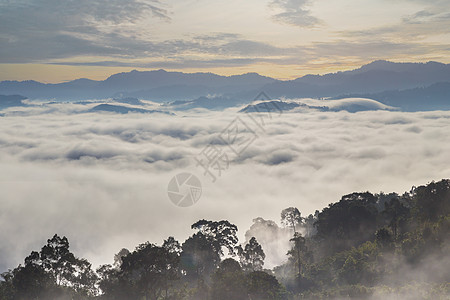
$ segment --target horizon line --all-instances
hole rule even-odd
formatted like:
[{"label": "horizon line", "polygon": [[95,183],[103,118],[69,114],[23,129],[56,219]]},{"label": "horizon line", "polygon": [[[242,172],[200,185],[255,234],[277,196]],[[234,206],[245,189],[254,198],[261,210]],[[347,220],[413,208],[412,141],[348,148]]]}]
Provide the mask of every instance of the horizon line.
[{"label": "horizon line", "polygon": [[[297,77],[283,78],[264,75],[258,72],[252,71],[227,75],[216,72],[199,70],[199,71],[186,72],[175,69],[166,69],[162,68],[148,69],[144,67],[130,67],[129,71],[116,72],[109,75],[105,75],[104,79],[93,79],[86,77],[80,77],[54,82],[49,82],[32,79],[26,79],[22,80],[10,79],[0,80],[0,82],[36,82],[44,84],[61,84],[81,80],[87,80],[99,82],[105,81],[112,76],[120,74],[125,74],[133,72],[155,72],[162,71],[168,73],[176,73],[192,75],[199,74],[208,74],[223,77],[230,77],[247,75],[251,74],[255,74],[259,76],[269,78],[278,81],[291,81],[308,76],[321,76],[357,70],[365,66],[378,62],[384,62],[398,64],[424,64],[435,63],[444,65],[448,65],[450,64],[434,60],[422,61],[401,61],[401,62],[383,59],[377,59],[364,64],[360,64],[359,67],[349,67],[334,71],[335,72],[313,73],[308,73]],[[42,64],[42,65],[53,66],[85,66],[81,64],[75,65],[70,65],[55,63]],[[112,66],[108,66],[105,68],[115,68]]]}]

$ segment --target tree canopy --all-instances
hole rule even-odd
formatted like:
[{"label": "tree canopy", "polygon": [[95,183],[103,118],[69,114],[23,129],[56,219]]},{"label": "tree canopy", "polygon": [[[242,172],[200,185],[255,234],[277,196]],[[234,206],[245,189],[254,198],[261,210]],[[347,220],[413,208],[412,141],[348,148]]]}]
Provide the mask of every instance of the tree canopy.
[{"label": "tree canopy", "polygon": [[[214,221],[202,219],[192,225],[193,234],[181,243],[173,237],[169,237],[161,243],[144,242],[131,251],[123,247],[112,259],[111,264],[101,265],[95,271],[88,260],[76,256],[71,250],[68,238],[56,234],[45,242],[40,251],[32,251],[19,266],[0,275],[0,300],[94,299],[111,300],[223,300],[308,299],[364,299],[372,297],[383,299],[394,296],[400,299],[407,298],[412,295],[418,299],[445,299],[450,293],[448,283],[450,272],[448,255],[450,247],[450,180],[443,180],[416,187],[403,195],[393,194],[352,193],[344,196],[339,201],[303,218],[298,207],[289,207],[281,211],[281,227],[274,221],[257,218],[246,234],[246,243],[239,243],[237,226],[226,220]],[[269,269],[264,269],[267,253],[264,245],[282,245],[289,245],[285,258],[281,264]]]}]

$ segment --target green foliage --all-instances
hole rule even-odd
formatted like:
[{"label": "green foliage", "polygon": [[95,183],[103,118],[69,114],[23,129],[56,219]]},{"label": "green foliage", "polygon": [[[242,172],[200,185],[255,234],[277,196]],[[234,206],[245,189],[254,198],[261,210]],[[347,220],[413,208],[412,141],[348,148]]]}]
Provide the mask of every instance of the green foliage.
[{"label": "green foliage", "polygon": [[350,248],[372,238],[377,228],[377,223],[378,211],[376,205],[377,197],[367,192],[365,193],[355,193],[344,196],[339,203],[331,204],[320,212],[316,223],[317,229],[317,238],[321,243],[327,255]]},{"label": "green foliage", "polygon": [[247,292],[249,296],[249,299],[267,300],[271,299],[276,300],[281,299],[279,300],[287,298],[287,293],[282,285],[278,281],[275,276],[274,276],[262,271],[255,271],[248,274],[246,279],[247,281]]},{"label": "green foliage", "polygon": [[432,182],[426,186],[422,186],[415,188],[413,193],[413,197],[415,204],[414,213],[417,218],[423,221],[430,221],[435,220],[442,216],[446,216],[450,214],[450,180],[443,180],[439,182]]},{"label": "green foliage", "polygon": [[223,260],[216,272],[212,275],[211,292],[210,300],[227,300],[231,299],[236,300],[270,300],[268,299],[279,300],[286,299],[286,292],[285,290],[274,276],[262,271],[255,271],[248,273],[244,272],[238,262],[230,258]]},{"label": "green foliage", "polygon": [[384,203],[384,210],[380,216],[385,219],[385,223],[388,225],[392,232],[392,238],[396,241],[398,237],[407,231],[408,219],[410,215],[410,210],[397,196],[389,201]]},{"label": "green foliage", "polygon": [[[297,253],[295,245],[289,253],[289,261],[284,265],[274,268],[275,272],[285,286],[300,299],[355,298],[365,298],[378,291],[376,287],[383,282],[389,282],[395,288],[411,280],[441,283],[450,277],[450,267],[448,259],[450,236],[450,217],[447,210],[450,200],[448,196],[449,181],[444,181],[413,189],[411,193],[400,196],[393,194],[375,196],[369,193],[355,193],[342,197],[341,201],[330,205],[318,214],[316,225],[318,234],[303,241],[298,245],[309,245]],[[298,255],[310,251],[314,258],[303,261],[301,272],[294,272]]]},{"label": "green foliage", "polygon": [[[293,233],[286,262],[270,271],[262,271],[265,255],[262,245],[250,235],[248,244],[238,246],[237,227],[226,220],[214,221],[200,220],[191,226],[196,232],[181,244],[171,236],[160,246],[149,242],[139,245],[131,252],[124,248],[115,256],[112,264],[100,266],[95,273],[87,260],[76,257],[69,249],[68,238],[55,235],[38,251],[34,251],[25,258],[24,264],[1,275],[0,288],[0,299],[9,300],[71,299],[136,300],[223,300],[308,299],[385,299],[448,299],[450,271],[449,253],[450,249],[450,180],[444,180],[415,188],[401,196],[394,194],[353,193],[345,196],[339,201],[304,219],[297,208],[291,207],[282,211],[283,233]],[[275,222],[257,218],[252,229],[265,231],[271,236],[287,239]],[[237,253],[240,263],[233,259]]]},{"label": "green foliage", "polygon": [[238,262],[230,258],[223,260],[220,265],[217,271],[213,274],[212,278],[211,299],[224,300],[232,299],[239,300],[243,300],[248,299],[247,296],[245,274],[242,269]]},{"label": "green foliage", "polygon": [[396,287],[392,287],[384,285],[379,285],[375,287],[367,287],[359,284],[342,286],[322,291],[310,291],[299,294],[294,297],[294,299],[306,299],[310,300],[321,299],[359,299],[404,299],[419,300],[424,299],[443,300],[448,299],[448,295],[450,294],[450,284],[437,284],[415,283],[408,284]]}]

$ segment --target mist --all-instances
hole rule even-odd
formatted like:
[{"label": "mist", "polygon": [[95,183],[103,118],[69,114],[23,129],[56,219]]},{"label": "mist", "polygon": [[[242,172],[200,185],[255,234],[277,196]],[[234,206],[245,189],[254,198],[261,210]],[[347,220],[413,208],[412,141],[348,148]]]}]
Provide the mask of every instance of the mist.
[{"label": "mist", "polygon": [[[344,112],[285,112],[268,119],[263,131],[258,131],[256,139],[238,156],[229,155],[230,166],[213,182],[196,163],[194,159],[209,143],[219,145],[218,136],[238,115],[247,122],[244,115],[233,109],[217,112],[198,110],[178,113],[173,116],[157,114],[142,114],[80,113],[82,105],[60,104],[50,107],[7,109],[1,119],[0,147],[1,228],[0,270],[16,267],[30,251],[40,247],[46,239],[56,233],[69,237],[74,253],[92,262],[94,266],[109,262],[121,248],[130,248],[146,240],[159,243],[170,235],[184,241],[191,233],[190,225],[201,218],[225,219],[237,225],[241,242],[245,241],[245,234],[257,217],[279,222],[281,209],[295,205],[306,216],[351,192],[368,190],[372,192],[391,191],[402,193],[412,186],[447,177],[450,171],[448,156],[450,149],[450,113],[442,111],[409,113],[390,111]],[[202,182],[202,196],[195,206],[182,209],[172,204],[167,195],[167,185],[171,178],[182,171],[195,174]],[[282,263],[285,258],[285,247],[280,247],[278,251],[267,249],[267,267]]]}]

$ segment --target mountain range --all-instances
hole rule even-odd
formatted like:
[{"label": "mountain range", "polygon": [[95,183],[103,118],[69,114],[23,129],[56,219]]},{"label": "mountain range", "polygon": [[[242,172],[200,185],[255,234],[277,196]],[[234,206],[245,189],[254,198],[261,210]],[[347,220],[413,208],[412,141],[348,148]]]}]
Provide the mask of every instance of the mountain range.
[{"label": "mountain range", "polygon": [[[222,107],[221,99],[234,99],[228,103],[250,103],[261,90],[274,98],[300,98],[347,97],[353,95],[377,100],[387,105],[413,110],[417,108],[450,109],[450,83],[450,65],[437,62],[419,63],[397,63],[386,61],[375,61],[357,69],[322,75],[307,75],[293,80],[283,81],[253,73],[230,76],[223,76],[210,73],[193,73],[171,72],[162,70],[150,71],[134,71],[115,74],[102,81],[96,81],[88,79],[81,79],[55,84],[47,84],[34,81],[0,81],[0,95],[22,95],[32,99],[42,99],[58,101],[131,97],[159,102],[192,101],[196,99],[199,106],[204,106],[202,102],[215,101],[205,105]],[[414,101],[408,102],[411,96],[415,97]],[[431,98],[433,103],[427,106]],[[433,101],[436,96],[440,101]]]}]

